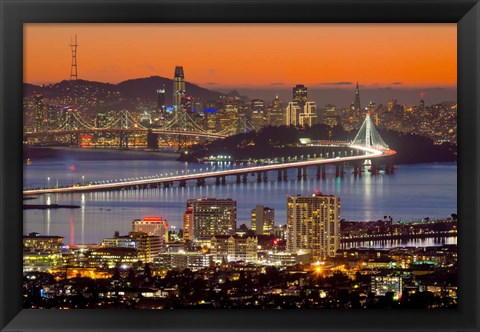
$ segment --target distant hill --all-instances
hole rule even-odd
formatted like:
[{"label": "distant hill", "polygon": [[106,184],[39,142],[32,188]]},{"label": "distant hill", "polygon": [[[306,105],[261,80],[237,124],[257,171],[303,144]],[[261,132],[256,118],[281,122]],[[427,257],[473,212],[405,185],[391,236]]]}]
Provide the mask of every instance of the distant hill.
[{"label": "distant hill", "polygon": [[[151,101],[157,100],[156,91],[161,88],[165,88],[166,92],[166,104],[172,104],[173,100],[173,80],[158,76],[153,76],[145,78],[140,78],[127,80],[116,84],[105,83],[93,81],[79,80],[73,81],[65,80],[58,83],[40,86],[26,83],[24,83],[24,96],[27,97],[37,93],[43,93],[47,98],[62,97],[70,98],[91,97],[93,93],[98,97],[105,98],[112,97],[130,99],[141,99]],[[206,89],[194,84],[186,82],[186,94],[192,96],[201,98],[204,100],[216,100],[226,95],[222,93]]]},{"label": "distant hill", "polygon": [[[158,76],[152,76],[147,78],[143,78],[133,79],[121,82],[117,86],[120,92],[125,96],[146,99],[156,99],[156,89],[165,88],[166,92],[166,103],[170,105],[173,101],[173,81],[174,80]],[[199,97],[204,100],[218,100],[220,97],[225,95],[222,93],[206,89],[192,83],[186,82],[186,94],[196,97]]]}]

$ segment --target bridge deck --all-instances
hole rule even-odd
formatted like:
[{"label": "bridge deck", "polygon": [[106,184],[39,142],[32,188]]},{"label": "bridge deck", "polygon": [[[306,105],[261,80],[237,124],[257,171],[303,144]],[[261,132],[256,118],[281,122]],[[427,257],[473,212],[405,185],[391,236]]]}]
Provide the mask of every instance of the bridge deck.
[{"label": "bridge deck", "polygon": [[91,184],[83,186],[76,186],[57,188],[35,189],[22,191],[24,195],[33,195],[53,193],[65,193],[114,190],[129,187],[155,185],[179,181],[186,181],[210,178],[239,175],[257,172],[266,172],[270,171],[313,166],[369,159],[386,157],[394,155],[396,152],[392,150],[361,146],[357,145],[350,145],[349,148],[356,149],[364,152],[367,154],[347,157],[341,157],[294,162],[288,163],[256,166],[220,171],[216,171],[179,175],[167,177],[127,181],[103,184]]}]

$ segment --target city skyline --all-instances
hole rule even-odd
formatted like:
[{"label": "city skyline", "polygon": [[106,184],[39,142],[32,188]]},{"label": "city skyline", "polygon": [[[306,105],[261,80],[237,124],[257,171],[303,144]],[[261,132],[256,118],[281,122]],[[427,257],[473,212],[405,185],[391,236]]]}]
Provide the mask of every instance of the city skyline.
[{"label": "city skyline", "polygon": [[356,81],[360,81],[363,89],[389,88],[408,89],[456,88],[456,24],[220,24],[215,24],[26,24],[24,28],[24,82],[35,84],[58,82],[69,78],[71,61],[70,39],[78,35],[78,79],[115,83],[133,78],[155,76],[172,77],[173,67],[183,64],[188,70],[187,81],[215,90],[228,89],[266,89],[283,90],[297,84],[304,84],[313,89],[352,89]]}]

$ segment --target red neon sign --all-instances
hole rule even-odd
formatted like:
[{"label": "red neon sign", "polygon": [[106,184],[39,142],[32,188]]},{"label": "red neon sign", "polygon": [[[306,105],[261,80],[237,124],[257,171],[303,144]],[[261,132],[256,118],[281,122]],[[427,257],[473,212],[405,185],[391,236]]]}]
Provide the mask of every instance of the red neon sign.
[{"label": "red neon sign", "polygon": [[163,218],[160,216],[146,216],[142,219],[145,221],[163,221]]}]

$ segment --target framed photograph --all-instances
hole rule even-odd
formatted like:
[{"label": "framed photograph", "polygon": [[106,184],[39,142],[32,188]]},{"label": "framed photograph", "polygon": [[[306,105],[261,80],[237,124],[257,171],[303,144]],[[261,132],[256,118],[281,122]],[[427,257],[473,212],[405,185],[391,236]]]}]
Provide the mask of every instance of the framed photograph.
[{"label": "framed photograph", "polygon": [[455,1],[254,1],[46,1],[24,2],[0,0],[1,21],[0,242],[0,326],[3,331],[101,330],[210,331],[348,331],[479,331],[479,134],[480,5],[477,0]]}]

